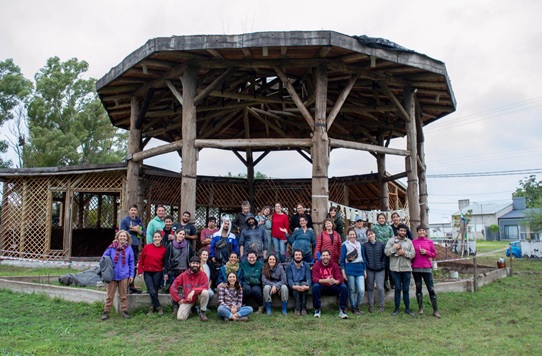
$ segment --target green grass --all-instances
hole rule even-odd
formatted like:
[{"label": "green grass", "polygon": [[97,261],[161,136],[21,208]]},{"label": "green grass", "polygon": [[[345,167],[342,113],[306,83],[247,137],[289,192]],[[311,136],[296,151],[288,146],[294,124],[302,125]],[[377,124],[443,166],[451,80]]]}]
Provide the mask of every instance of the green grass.
[{"label": "green grass", "polygon": [[[411,318],[402,312],[397,318],[390,315],[392,305],[388,303],[384,314],[368,314],[357,317],[350,315],[350,320],[340,320],[335,309],[324,310],[321,319],[294,317],[291,313],[285,318],[275,309],[272,316],[251,316],[249,323],[225,323],[219,320],[214,309],[208,313],[210,320],[204,324],[193,314],[186,323],[177,321],[169,314],[147,318],[144,310],[136,311],[130,320],[125,320],[115,313],[105,322],[100,321],[103,304],[70,303],[40,295],[17,294],[0,289],[0,302],[4,309],[0,316],[0,355],[31,354],[41,355],[60,354],[110,355],[183,354],[302,354],[306,355],[351,354],[399,355],[406,354],[500,354],[504,355],[537,354],[542,347],[540,311],[542,307],[542,285],[538,274],[542,272],[542,261],[515,259],[513,263],[516,275],[483,287],[476,293],[439,293],[440,320],[428,315]],[[0,275],[20,273],[11,268],[7,273],[0,264]],[[494,265],[497,255],[480,258]],[[426,296],[425,310],[428,314],[431,309]]]},{"label": "green grass", "polygon": [[81,271],[70,268],[27,268],[15,266],[0,264],[0,276],[58,276],[70,273],[76,274]]}]

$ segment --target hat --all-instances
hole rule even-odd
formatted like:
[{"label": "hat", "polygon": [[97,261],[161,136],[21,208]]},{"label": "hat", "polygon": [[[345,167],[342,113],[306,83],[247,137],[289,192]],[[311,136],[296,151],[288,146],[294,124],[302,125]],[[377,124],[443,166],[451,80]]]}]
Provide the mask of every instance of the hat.
[{"label": "hat", "polygon": [[363,221],[362,217],[357,217],[356,221],[355,219],[356,222],[361,221]]},{"label": "hat", "polygon": [[198,256],[194,256],[190,258],[190,263],[194,262],[201,263],[201,261],[199,257]]}]

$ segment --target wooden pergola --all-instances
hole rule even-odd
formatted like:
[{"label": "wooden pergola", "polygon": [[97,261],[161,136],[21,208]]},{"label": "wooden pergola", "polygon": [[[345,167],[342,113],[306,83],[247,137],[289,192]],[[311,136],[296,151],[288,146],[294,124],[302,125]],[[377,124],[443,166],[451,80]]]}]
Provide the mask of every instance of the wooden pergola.
[{"label": "wooden pergola", "polygon": [[[321,222],[327,211],[329,191],[328,186],[328,170],[331,148],[346,148],[368,152],[376,158],[379,176],[381,209],[388,210],[387,180],[407,177],[407,193],[411,227],[428,222],[427,188],[425,177],[424,141],[423,126],[454,111],[456,103],[444,63],[381,39],[350,36],[331,31],[296,31],[292,32],[267,32],[236,35],[210,35],[178,36],[152,39],[131,54],[97,82],[97,90],[114,126],[130,130],[125,208],[131,204],[143,205],[139,176],[143,160],[164,153],[177,151],[182,158],[181,210],[195,211],[196,205],[196,184],[198,151],[205,148],[229,149],[246,165],[249,183],[248,198],[254,200],[254,167],[270,152],[276,150],[295,150],[312,164],[312,212],[314,222]],[[386,178],[386,155],[405,156],[405,171]],[[407,145],[404,149],[388,148],[391,139],[406,136]],[[167,144],[155,148],[143,150],[151,138],[164,140]]]}]

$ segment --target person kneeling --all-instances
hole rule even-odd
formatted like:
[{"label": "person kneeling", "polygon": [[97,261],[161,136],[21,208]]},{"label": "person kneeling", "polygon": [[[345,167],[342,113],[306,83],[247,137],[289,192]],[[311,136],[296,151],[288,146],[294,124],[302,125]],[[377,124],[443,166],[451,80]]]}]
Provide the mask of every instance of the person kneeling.
[{"label": "person kneeling", "polygon": [[226,321],[241,321],[246,322],[249,320],[247,316],[253,312],[253,308],[249,306],[242,306],[243,294],[243,290],[239,283],[236,273],[232,272],[229,272],[226,278],[227,282],[219,285],[218,290],[218,300],[219,304],[218,309],[218,315]]},{"label": "person kneeling", "polygon": [[[200,308],[199,316],[202,321],[207,321],[208,319],[205,313],[209,299],[208,287],[209,285],[207,276],[204,272],[200,270],[200,258],[197,256],[193,256],[190,260],[190,268],[177,277],[170,288],[170,293],[173,301],[179,303],[179,307],[177,315],[177,320],[187,320],[193,306],[197,303],[199,304]],[[179,295],[179,288],[182,288],[182,296]]]}]

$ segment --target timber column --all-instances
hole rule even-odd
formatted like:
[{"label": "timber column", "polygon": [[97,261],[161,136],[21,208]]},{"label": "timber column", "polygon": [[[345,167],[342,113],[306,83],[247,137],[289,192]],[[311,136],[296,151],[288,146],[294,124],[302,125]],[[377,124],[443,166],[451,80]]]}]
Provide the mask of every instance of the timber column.
[{"label": "timber column", "polygon": [[322,231],[322,220],[327,216],[329,194],[328,183],[329,151],[329,140],[327,132],[327,119],[326,115],[327,99],[327,88],[328,84],[327,71],[325,63],[315,68],[315,113],[311,155],[312,161],[312,213],[314,230],[316,235]]},{"label": "timber column", "polygon": [[[127,216],[129,207],[134,204],[138,204],[138,196],[140,176],[140,162],[137,162],[132,159],[132,155],[141,151],[141,139],[142,135],[140,126],[138,129],[137,121],[140,109],[140,103],[138,97],[132,96],[131,101],[130,128],[128,146],[127,174],[126,187],[126,196],[123,202],[123,210]],[[144,207],[139,206],[139,210]]]},{"label": "timber column", "polygon": [[407,144],[407,149],[410,153],[410,155],[406,157],[405,162],[407,177],[407,196],[409,208],[410,227],[411,231],[416,231],[417,226],[420,224],[420,210],[418,190],[418,173],[417,162],[418,158],[417,149],[417,144],[415,106],[414,94],[411,87],[407,87],[403,90],[404,100],[404,107],[408,115],[408,121],[406,122]]},{"label": "timber column", "polygon": [[191,212],[192,220],[195,216],[196,204],[196,189],[197,167],[198,152],[195,146],[196,133],[197,129],[196,116],[196,107],[194,103],[194,99],[196,95],[197,73],[197,68],[189,66],[181,77],[183,95],[182,116],[182,161],[181,206],[180,215],[185,211]]},{"label": "timber column", "polygon": [[[388,182],[384,180],[385,176],[386,168],[386,155],[383,153],[376,153],[377,164],[378,174],[378,182],[380,190],[380,202],[379,206],[381,211],[387,211],[389,208],[389,197]],[[384,139],[382,135],[378,138],[379,140],[379,145],[384,147]]]}]

